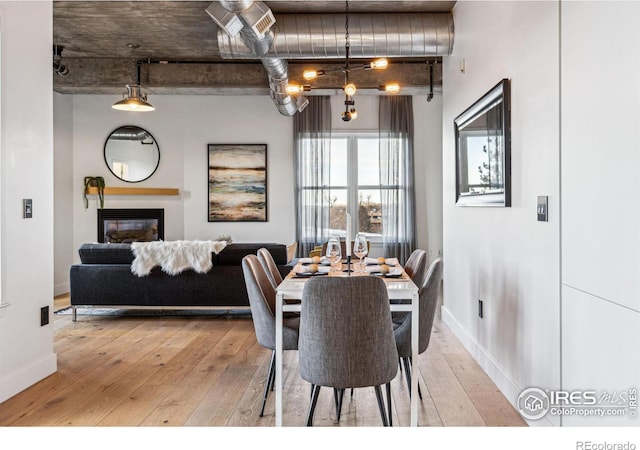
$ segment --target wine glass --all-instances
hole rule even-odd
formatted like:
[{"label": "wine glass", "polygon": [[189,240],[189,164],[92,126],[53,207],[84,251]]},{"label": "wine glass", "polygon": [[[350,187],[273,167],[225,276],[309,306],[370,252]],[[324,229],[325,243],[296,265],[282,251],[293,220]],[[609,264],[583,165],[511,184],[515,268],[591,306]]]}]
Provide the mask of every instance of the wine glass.
[{"label": "wine glass", "polygon": [[354,255],[360,259],[360,271],[363,272],[365,271],[364,266],[363,259],[368,253],[368,248],[366,236],[362,233],[358,233],[355,238],[354,243]]},{"label": "wine glass", "polygon": [[341,262],[342,258],[340,241],[336,238],[330,238],[327,244],[326,253],[327,258],[330,262],[332,267]]}]

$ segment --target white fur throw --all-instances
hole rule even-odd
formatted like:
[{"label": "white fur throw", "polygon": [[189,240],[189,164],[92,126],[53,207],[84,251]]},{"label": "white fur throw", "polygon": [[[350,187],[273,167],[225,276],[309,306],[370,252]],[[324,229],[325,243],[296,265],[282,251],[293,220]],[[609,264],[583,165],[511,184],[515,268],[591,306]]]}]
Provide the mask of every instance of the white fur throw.
[{"label": "white fur throw", "polygon": [[131,267],[132,273],[140,277],[148,275],[154,266],[160,266],[164,272],[170,275],[176,275],[187,269],[192,269],[199,273],[207,273],[212,267],[212,252],[218,254],[226,245],[226,241],[154,241],[150,242],[135,242],[130,245],[135,257]]}]

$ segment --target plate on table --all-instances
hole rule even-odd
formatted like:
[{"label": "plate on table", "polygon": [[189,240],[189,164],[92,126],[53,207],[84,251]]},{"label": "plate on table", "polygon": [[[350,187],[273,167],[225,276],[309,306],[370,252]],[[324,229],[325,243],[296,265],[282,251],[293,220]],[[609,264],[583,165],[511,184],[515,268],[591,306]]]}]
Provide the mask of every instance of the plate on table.
[{"label": "plate on table", "polygon": [[306,259],[301,260],[300,263],[303,266],[308,266],[312,264],[325,265],[330,265],[330,261],[326,260],[328,259],[323,259],[319,262],[318,263],[314,263],[306,258]]},{"label": "plate on table", "polygon": [[296,272],[295,275],[296,278],[308,278],[310,277],[324,275],[328,275],[328,272]]},{"label": "plate on table", "polygon": [[386,258],[385,257],[384,262],[379,262],[377,258],[370,258],[368,257],[364,259],[365,264],[369,266],[376,265],[380,265],[384,264],[391,267],[394,267],[400,264],[397,258]]},{"label": "plate on table", "polygon": [[381,272],[370,272],[370,275],[375,276],[383,277],[388,278],[401,278],[402,276],[402,274],[383,273]]}]

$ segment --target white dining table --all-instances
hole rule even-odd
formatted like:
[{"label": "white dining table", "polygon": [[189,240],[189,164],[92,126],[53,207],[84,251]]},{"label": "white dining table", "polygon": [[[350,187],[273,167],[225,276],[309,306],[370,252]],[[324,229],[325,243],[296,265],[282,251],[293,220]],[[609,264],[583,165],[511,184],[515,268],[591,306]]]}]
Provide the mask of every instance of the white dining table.
[{"label": "white dining table", "polygon": [[[285,303],[285,300],[301,300],[305,282],[310,277],[300,278],[294,276],[296,269],[295,267],[277,288],[276,303],[276,331],[275,376],[275,422],[278,427],[283,426],[283,341],[282,337],[283,321],[283,313],[288,312],[299,312],[301,308],[301,302]],[[388,296],[390,300],[411,299],[409,303],[390,303],[390,311],[411,311],[412,329],[411,338],[412,346],[411,385],[410,426],[418,426],[418,375],[417,371],[419,326],[418,321],[419,305],[418,288],[415,284],[404,272],[401,278],[383,278],[387,287]],[[348,273],[340,271],[329,273],[329,276],[372,276],[368,274]]]}]

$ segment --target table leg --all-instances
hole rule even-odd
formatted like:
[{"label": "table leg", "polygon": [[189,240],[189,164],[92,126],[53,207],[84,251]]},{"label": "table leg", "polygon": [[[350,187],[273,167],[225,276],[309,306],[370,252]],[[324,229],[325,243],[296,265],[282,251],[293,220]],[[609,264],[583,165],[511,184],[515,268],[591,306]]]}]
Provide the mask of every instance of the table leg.
[{"label": "table leg", "polygon": [[418,372],[419,328],[419,297],[417,293],[413,293],[412,296],[412,310],[411,314],[412,326],[411,330],[412,350],[411,377],[411,427],[418,427]]},{"label": "table leg", "polygon": [[275,424],[278,428],[282,426],[282,417],[283,369],[283,340],[282,336],[283,324],[283,310],[282,312],[283,296],[281,292],[276,295],[276,312],[275,316],[276,320],[276,328],[275,339],[276,343],[275,356],[275,392]]}]

